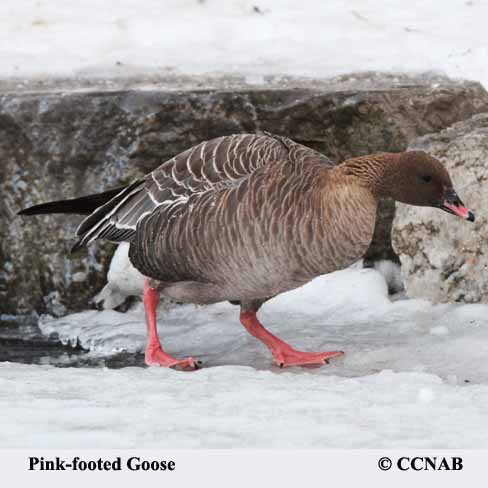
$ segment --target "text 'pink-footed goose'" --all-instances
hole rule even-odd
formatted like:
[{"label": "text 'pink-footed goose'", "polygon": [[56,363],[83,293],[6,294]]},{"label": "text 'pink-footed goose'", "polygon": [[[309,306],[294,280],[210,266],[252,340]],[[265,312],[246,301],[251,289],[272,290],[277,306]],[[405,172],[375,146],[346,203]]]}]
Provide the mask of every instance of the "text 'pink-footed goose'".
[{"label": "text 'pink-footed goose'", "polygon": [[180,302],[203,304],[230,301],[240,305],[240,321],[248,332],[268,346],[276,363],[282,366],[322,364],[343,352],[300,352],[266,330],[257,319],[256,313],[265,301],[281,293],[301,286],[317,276],[347,267],[363,256],[372,240],[379,197],[389,197],[406,204],[436,207],[471,221],[475,218],[457,196],[448,173],[440,162],[423,152],[381,153],[350,159],[334,167],[324,155],[288,139],[270,134],[241,134],[217,138],[197,145],[164,163],[144,178],[126,187],[87,197],[38,205],[21,211],[23,215],[50,213],[75,213],[88,215],[77,230],[79,239],[74,250],[99,239],[130,243],[130,261],[145,277],[144,298],[147,326],[146,364],[194,370],[194,358],[176,359],[163,350],[157,333],[156,310],[160,294]]}]

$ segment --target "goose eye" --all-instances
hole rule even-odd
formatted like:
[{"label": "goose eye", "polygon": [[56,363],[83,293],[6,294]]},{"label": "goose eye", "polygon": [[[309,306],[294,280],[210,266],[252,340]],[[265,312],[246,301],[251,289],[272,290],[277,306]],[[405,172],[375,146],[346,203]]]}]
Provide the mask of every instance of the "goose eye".
[{"label": "goose eye", "polygon": [[421,177],[422,181],[427,183],[431,182],[432,178],[430,175],[425,175]]}]

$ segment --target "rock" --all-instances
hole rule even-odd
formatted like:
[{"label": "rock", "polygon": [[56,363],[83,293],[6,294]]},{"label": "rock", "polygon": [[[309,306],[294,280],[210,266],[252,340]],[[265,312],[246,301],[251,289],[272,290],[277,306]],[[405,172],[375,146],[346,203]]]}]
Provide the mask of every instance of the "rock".
[{"label": "rock", "polygon": [[455,187],[462,200],[477,215],[474,224],[435,209],[425,208],[416,208],[398,204],[392,234],[394,248],[400,257],[406,290],[409,296],[425,298],[435,302],[488,302],[488,258],[486,242],[488,231],[488,219],[486,211],[488,207],[488,194],[486,184],[488,177],[488,113],[477,115],[466,121],[458,123],[438,133],[419,138],[409,148],[427,151],[441,160],[449,171]]},{"label": "rock", "polygon": [[[369,74],[337,78],[329,81],[271,80],[260,86],[251,86],[241,79],[185,79],[152,80],[150,85],[125,82],[104,82],[48,81],[17,84],[12,81],[0,84],[0,192],[2,199],[0,218],[0,313],[25,314],[34,310],[58,315],[86,308],[92,298],[104,285],[106,272],[115,247],[109,243],[96,244],[76,256],[69,253],[80,218],[75,216],[50,216],[19,218],[15,214],[23,207],[49,200],[78,196],[117,186],[151,170],[177,153],[203,140],[226,134],[264,130],[287,136],[319,150],[339,162],[349,157],[380,151],[403,151],[409,142],[420,135],[441,130],[476,113],[488,110],[488,94],[478,83],[454,82],[444,78],[413,78]],[[387,202],[381,205],[374,242],[367,256],[368,261],[395,258],[389,236],[394,206]]]}]

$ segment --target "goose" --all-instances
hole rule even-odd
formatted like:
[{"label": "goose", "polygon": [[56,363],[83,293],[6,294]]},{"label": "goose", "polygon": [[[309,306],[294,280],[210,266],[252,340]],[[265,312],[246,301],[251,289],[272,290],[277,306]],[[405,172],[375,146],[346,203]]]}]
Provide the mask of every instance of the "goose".
[{"label": "goose", "polygon": [[41,204],[22,210],[21,215],[52,213],[75,213],[87,215],[78,228],[75,250],[101,239],[129,243],[129,256],[133,265],[144,277],[143,300],[147,325],[146,364],[189,370],[197,369],[194,357],[176,358],[163,349],[157,331],[156,308],[161,295],[182,303],[209,304],[226,301],[240,306],[240,321],[248,332],[267,346],[275,363],[282,367],[327,364],[331,358],[343,355],[342,351],[305,352],[297,350],[268,331],[257,318],[257,312],[264,303],[279,294],[299,287],[318,276],[348,267],[364,255],[372,240],[379,197],[388,197],[405,204],[434,207],[474,222],[474,214],[464,206],[454,189],[449,173],[438,160],[422,151],[373,154],[349,159],[337,165],[320,153],[288,138],[267,133],[223,136],[196,145],[165,162],[149,174],[124,187],[84,197]]}]

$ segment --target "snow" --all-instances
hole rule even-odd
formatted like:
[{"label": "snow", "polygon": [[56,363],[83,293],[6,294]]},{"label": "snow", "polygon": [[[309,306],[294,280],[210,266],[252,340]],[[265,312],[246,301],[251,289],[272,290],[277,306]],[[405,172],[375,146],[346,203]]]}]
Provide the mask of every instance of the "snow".
[{"label": "snow", "polygon": [[382,274],[388,286],[388,290],[390,294],[398,293],[404,290],[404,285],[400,265],[389,260],[383,260],[374,261],[374,268]]},{"label": "snow", "polygon": [[351,379],[339,376],[308,372],[302,373],[257,371],[247,366],[215,367],[188,374],[159,368],[114,370],[58,369],[47,366],[37,367],[2,363],[0,367],[0,442],[2,447],[71,448],[221,448],[353,448],[423,448],[459,448],[486,447],[488,443],[486,430],[488,391],[487,385],[451,386],[432,374],[418,372],[383,372]]},{"label": "snow", "polygon": [[[321,370],[320,375],[336,375],[352,377],[374,374],[384,369],[391,369],[400,372],[427,372],[445,379],[449,375],[456,378],[457,385],[467,381],[488,384],[488,305],[474,304],[432,304],[423,300],[403,299],[391,301],[388,296],[386,282],[380,273],[372,269],[363,269],[355,267],[320,277],[300,288],[279,296],[264,305],[259,314],[262,321],[272,332],[296,347],[306,350],[345,350],[346,356]],[[158,312],[159,331],[166,348],[176,356],[192,355],[207,367],[234,365],[244,365],[264,370],[271,368],[271,357],[266,348],[247,333],[238,321],[238,307],[224,302],[209,307],[186,305],[169,308],[163,305]],[[106,356],[121,351],[136,352],[144,350],[145,340],[144,314],[142,304],[138,304],[125,314],[108,309],[102,312],[92,310],[59,318],[41,317],[40,328],[46,336],[56,333],[65,342],[79,343],[96,355]]]},{"label": "snow", "polygon": [[427,0],[408,2],[401,0],[378,1],[374,0],[310,0],[304,3],[288,0],[145,0],[142,7],[139,0],[3,0],[0,4],[0,77],[28,78],[37,76],[84,77],[119,77],[181,73],[191,75],[221,73],[245,75],[251,84],[263,83],[267,75],[289,75],[311,77],[327,77],[357,71],[371,70],[413,72],[440,70],[450,76],[479,80],[488,86],[488,74],[485,20],[488,16],[488,4],[480,0]]},{"label": "snow", "polygon": [[[204,307],[186,305],[158,311],[159,329],[167,350],[178,356],[191,355],[203,362],[203,368],[193,373],[156,368],[96,369],[0,364],[0,447],[79,447],[218,448],[240,447],[273,448],[403,448],[407,447],[452,448],[488,448],[488,432],[480,427],[488,423],[488,305],[433,305],[425,300],[389,300],[386,281],[377,270],[353,268],[318,278],[303,287],[273,299],[263,307],[260,317],[270,330],[300,349],[311,350],[344,349],[346,356],[321,368],[293,368],[282,370],[272,365],[270,353],[238,324],[238,308],[225,303]],[[118,350],[143,351],[145,327],[142,307],[138,306],[124,314],[110,310],[85,312],[58,319],[44,317],[40,325],[45,334],[56,332],[65,340],[79,340],[93,351],[88,354],[107,356]]]},{"label": "snow", "polygon": [[107,283],[103,289],[94,297],[94,302],[101,305],[106,309],[112,309],[117,307],[123,303],[128,296],[141,296],[143,290],[144,276],[134,268],[129,259],[129,243],[121,243],[118,246],[112,258],[107,277]]}]

